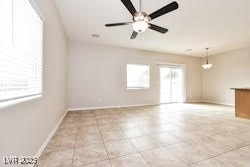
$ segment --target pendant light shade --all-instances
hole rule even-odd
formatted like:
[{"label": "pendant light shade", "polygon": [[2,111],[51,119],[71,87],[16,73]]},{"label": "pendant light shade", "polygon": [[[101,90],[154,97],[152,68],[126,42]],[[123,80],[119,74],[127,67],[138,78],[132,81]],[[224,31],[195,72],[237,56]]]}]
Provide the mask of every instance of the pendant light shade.
[{"label": "pendant light shade", "polygon": [[201,66],[205,69],[209,69],[214,65],[210,64],[204,64]]},{"label": "pendant light shade", "polygon": [[210,64],[209,65],[208,58],[208,49],[210,48],[206,48],[207,52],[206,60],[206,64],[204,64],[201,66],[205,69],[209,69],[214,65]]}]

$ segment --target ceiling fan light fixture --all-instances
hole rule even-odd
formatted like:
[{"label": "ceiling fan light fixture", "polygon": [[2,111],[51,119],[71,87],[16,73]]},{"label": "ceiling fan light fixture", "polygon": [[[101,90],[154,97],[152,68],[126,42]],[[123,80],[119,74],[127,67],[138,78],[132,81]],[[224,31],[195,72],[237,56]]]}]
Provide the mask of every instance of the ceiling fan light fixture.
[{"label": "ceiling fan light fixture", "polygon": [[138,33],[142,33],[146,31],[147,30],[149,26],[148,21],[149,23],[149,18],[145,12],[138,12],[134,14],[133,20],[134,22],[132,24],[133,30]]},{"label": "ceiling fan light fixture", "polygon": [[149,26],[148,22],[144,21],[137,21],[133,23],[132,26],[134,31],[138,33],[142,33],[146,31],[147,30]]}]

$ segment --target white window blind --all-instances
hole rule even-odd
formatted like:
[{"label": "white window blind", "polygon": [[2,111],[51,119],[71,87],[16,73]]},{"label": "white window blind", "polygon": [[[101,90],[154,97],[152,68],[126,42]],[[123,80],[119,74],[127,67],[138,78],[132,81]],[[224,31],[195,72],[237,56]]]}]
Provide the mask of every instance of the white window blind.
[{"label": "white window blind", "polygon": [[150,84],[150,70],[148,65],[143,65],[131,64],[127,64],[127,88],[130,89],[138,89],[143,88],[141,89],[148,88],[149,88]]},{"label": "white window blind", "polygon": [[0,102],[36,95],[42,94],[42,62],[43,28],[43,21],[31,4],[29,0],[0,0],[0,18],[1,22],[0,31]]}]

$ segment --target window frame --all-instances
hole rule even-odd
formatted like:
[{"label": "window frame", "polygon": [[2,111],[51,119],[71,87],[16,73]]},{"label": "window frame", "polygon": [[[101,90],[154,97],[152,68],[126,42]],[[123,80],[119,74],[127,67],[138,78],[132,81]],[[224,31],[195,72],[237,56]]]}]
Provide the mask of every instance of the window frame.
[{"label": "window frame", "polygon": [[41,92],[37,93],[29,94],[31,95],[18,96],[6,99],[0,101],[0,108],[2,108],[20,103],[36,99],[42,97],[43,97],[44,89],[44,75],[43,77],[44,71],[44,43],[45,35],[44,31],[45,25],[45,18],[39,7],[39,6],[36,0],[27,0],[27,1],[33,9],[34,11],[41,20],[42,25],[42,29],[41,40],[42,40],[41,45],[41,81]]},{"label": "window frame", "polygon": [[[127,64],[126,65],[126,89],[129,90],[142,90],[149,89],[151,84],[150,77],[150,65],[146,64],[141,64],[129,63]],[[144,66],[148,67],[149,74],[148,75],[148,86],[144,87],[144,86],[139,87],[141,86],[134,86],[128,87],[128,72],[127,68],[128,70],[128,65],[140,66]]]}]

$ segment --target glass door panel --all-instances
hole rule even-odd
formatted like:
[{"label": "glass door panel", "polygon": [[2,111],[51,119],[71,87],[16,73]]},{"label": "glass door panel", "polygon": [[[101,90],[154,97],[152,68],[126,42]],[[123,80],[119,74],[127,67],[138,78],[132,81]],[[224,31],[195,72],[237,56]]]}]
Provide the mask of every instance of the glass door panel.
[{"label": "glass door panel", "polygon": [[161,67],[160,70],[160,103],[168,103],[183,102],[183,70],[182,68],[172,67]]},{"label": "glass door panel", "polygon": [[170,77],[171,73],[171,69],[169,68],[160,68],[160,103],[170,103],[171,101],[171,75]]},{"label": "glass door panel", "polygon": [[181,69],[176,68],[172,68],[171,70],[172,76],[171,83],[172,87],[171,102],[183,102],[183,70]]}]

